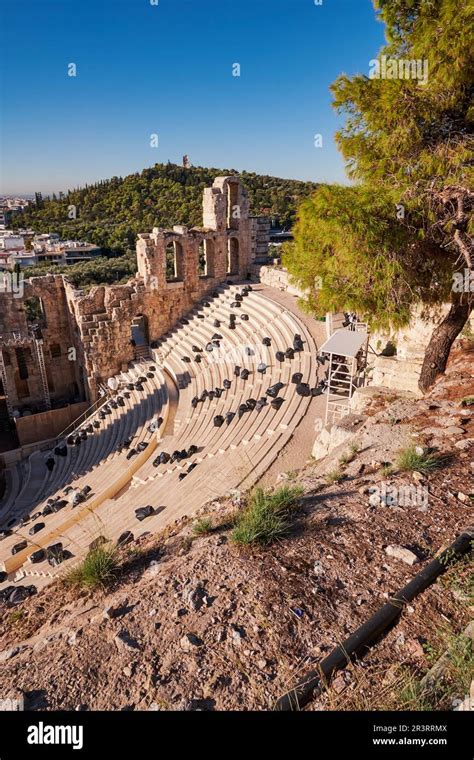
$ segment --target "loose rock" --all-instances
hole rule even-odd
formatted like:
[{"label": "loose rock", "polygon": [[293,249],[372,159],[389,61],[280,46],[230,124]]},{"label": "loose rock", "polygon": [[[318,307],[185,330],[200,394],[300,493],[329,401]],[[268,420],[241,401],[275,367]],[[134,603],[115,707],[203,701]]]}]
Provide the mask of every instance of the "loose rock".
[{"label": "loose rock", "polygon": [[406,548],[401,546],[394,545],[390,545],[385,548],[386,554],[402,561],[409,565],[413,565],[418,561],[418,557],[413,552]]}]

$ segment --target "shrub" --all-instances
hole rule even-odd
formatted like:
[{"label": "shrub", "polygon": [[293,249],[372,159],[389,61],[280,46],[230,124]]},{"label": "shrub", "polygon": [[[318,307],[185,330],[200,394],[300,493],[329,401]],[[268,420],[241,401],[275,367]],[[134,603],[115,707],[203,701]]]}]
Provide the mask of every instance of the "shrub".
[{"label": "shrub", "polygon": [[65,582],[68,586],[75,587],[86,587],[91,588],[104,587],[108,585],[116,578],[118,571],[118,563],[116,550],[102,545],[89,551],[84,560],[78,565],[70,570],[65,577]]},{"label": "shrub", "polygon": [[182,552],[187,553],[192,547],[193,541],[193,537],[191,536],[184,536],[181,540],[180,548]]},{"label": "shrub", "polygon": [[207,517],[203,517],[194,523],[192,528],[194,535],[205,535],[211,533],[213,529],[213,524],[211,519]]},{"label": "shrub", "polygon": [[287,533],[291,525],[291,518],[302,490],[299,486],[283,486],[272,492],[261,488],[255,489],[251,495],[248,503],[244,510],[237,515],[234,528],[231,535],[231,540],[235,543],[243,545],[255,544],[266,545],[283,536]]},{"label": "shrub", "polygon": [[354,459],[358,450],[356,446],[354,451],[351,446],[350,451],[343,453],[339,459],[339,464],[344,465],[351,463]]},{"label": "shrub", "polygon": [[328,472],[325,477],[327,483],[334,483],[339,482],[343,479],[344,475],[344,474],[339,467],[329,472]]},{"label": "shrub", "polygon": [[18,610],[14,610],[10,615],[9,618],[9,622],[12,624],[16,623],[23,619],[25,615],[25,610],[22,608]]},{"label": "shrub", "polygon": [[417,471],[421,473],[426,473],[441,466],[441,460],[439,456],[431,453],[417,453],[415,446],[410,446],[400,451],[397,458],[397,466],[400,471]]}]

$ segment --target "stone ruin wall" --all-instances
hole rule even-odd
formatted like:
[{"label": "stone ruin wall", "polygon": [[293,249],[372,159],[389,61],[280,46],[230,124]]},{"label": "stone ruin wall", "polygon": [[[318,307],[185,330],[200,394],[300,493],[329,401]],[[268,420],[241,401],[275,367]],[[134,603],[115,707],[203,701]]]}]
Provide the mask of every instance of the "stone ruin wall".
[{"label": "stone ruin wall", "polygon": [[[205,188],[203,202],[203,227],[189,228],[177,224],[172,230],[156,228],[150,233],[140,234],[137,243],[137,275],[125,285],[95,286],[87,293],[76,289],[62,274],[33,278],[25,283],[24,299],[33,294],[41,299],[45,317],[45,326],[43,330],[45,363],[56,393],[77,393],[80,400],[96,401],[100,385],[134,359],[134,347],[132,341],[132,323],[136,317],[145,317],[149,344],[157,340],[203,297],[223,281],[245,278],[250,270],[252,254],[252,222],[249,216],[247,194],[237,177],[218,177],[211,188]],[[28,328],[21,299],[8,298],[10,306],[0,317],[0,332]],[[41,400],[40,376],[33,360],[28,380],[31,401]],[[171,281],[166,278],[166,255],[173,248],[176,276]],[[13,405],[21,409],[25,402],[14,393],[14,375],[8,378],[8,393]],[[206,254],[206,275],[199,275],[199,246]],[[52,360],[50,353],[50,344],[60,345],[60,357]],[[13,361],[10,373],[18,372]]]},{"label": "stone ruin wall", "polygon": [[[79,387],[76,365],[68,359],[69,347],[74,346],[62,277],[49,275],[23,281],[24,289],[21,299],[10,294],[0,293],[0,336],[8,337],[15,333],[28,336],[28,326],[26,308],[29,299],[35,299],[41,308],[42,316],[39,322],[43,336],[43,351],[50,394],[51,398],[70,403],[84,395],[83,389]],[[11,345],[3,349],[3,353],[9,398],[13,407],[18,408],[30,407],[34,412],[36,406],[42,404],[43,398],[40,371],[38,366],[33,344],[27,344],[16,348]],[[28,376],[26,380],[20,378],[17,350],[22,350]]]},{"label": "stone ruin wall", "polygon": [[[137,245],[138,276],[124,285],[95,287],[86,295],[75,292],[70,284],[65,283],[68,301],[80,347],[80,360],[92,401],[97,397],[98,386],[134,359],[134,348],[131,341],[131,326],[135,317],[142,316],[146,319],[149,342],[156,341],[204,296],[224,280],[246,278],[250,266],[251,246],[247,193],[236,177],[222,177],[215,180],[212,188],[205,188],[203,202],[203,227],[188,228],[181,225],[174,226],[172,230],[156,228],[150,233],[139,234]],[[172,246],[175,252],[176,277],[169,282],[166,277],[166,253]],[[204,246],[206,253],[207,275],[199,276],[199,244]],[[234,255],[228,255],[230,245]]]}]

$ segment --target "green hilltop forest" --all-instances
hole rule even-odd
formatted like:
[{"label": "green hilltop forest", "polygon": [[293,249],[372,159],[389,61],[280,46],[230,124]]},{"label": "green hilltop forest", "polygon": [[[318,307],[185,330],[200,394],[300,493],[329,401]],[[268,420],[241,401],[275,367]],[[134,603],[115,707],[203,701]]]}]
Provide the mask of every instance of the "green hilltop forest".
[{"label": "green hilltop forest", "polygon": [[[106,256],[115,257],[75,265],[53,267],[55,272],[65,271],[78,286],[101,282],[116,282],[130,277],[135,271],[135,242],[137,233],[151,231],[153,227],[170,227],[176,223],[193,226],[202,224],[202,196],[204,188],[210,186],[217,176],[238,174],[248,191],[251,215],[270,215],[284,228],[292,227],[297,207],[303,199],[311,195],[318,187],[316,183],[285,179],[234,170],[197,167],[185,168],[172,163],[160,164],[123,178],[115,177],[44,199],[37,195],[36,204],[15,219],[16,228],[30,226],[38,233],[57,232],[64,239],[74,239],[92,242],[102,247]],[[51,271],[51,265],[41,265],[28,269],[29,276]],[[76,219],[68,219],[68,208],[73,204],[76,208]]]}]

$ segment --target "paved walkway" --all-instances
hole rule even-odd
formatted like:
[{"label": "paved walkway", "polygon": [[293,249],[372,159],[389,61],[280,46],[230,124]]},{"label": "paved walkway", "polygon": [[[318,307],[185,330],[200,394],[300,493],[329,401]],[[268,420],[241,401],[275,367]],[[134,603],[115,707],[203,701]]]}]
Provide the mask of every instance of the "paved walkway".
[{"label": "paved walkway", "polygon": [[[315,429],[318,420],[324,421],[326,398],[324,395],[314,398],[305,415],[301,420],[290,441],[279,453],[277,458],[257,484],[268,488],[274,485],[279,474],[283,472],[290,472],[301,468],[310,457],[315,439],[317,434]],[[318,349],[326,339],[326,328],[325,323],[315,319],[302,310],[298,304],[298,298],[274,288],[258,284],[255,289],[279,303],[293,313],[303,322],[314,338]],[[324,370],[320,369],[318,380],[324,377]]]}]

